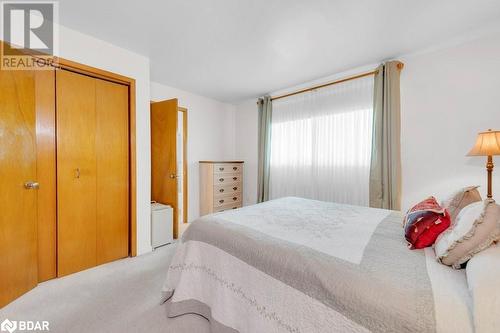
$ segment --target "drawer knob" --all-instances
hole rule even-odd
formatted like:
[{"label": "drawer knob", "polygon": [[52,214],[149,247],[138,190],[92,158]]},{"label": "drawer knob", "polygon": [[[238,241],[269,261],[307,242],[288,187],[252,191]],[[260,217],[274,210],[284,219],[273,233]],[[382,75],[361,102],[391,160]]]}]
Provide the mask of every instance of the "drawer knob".
[{"label": "drawer knob", "polygon": [[224,167],[220,167],[219,170],[222,171],[224,170]]},{"label": "drawer knob", "polygon": [[237,180],[237,177],[233,177],[233,180]]},{"label": "drawer knob", "polygon": [[220,201],[219,199],[219,203],[223,203],[224,201],[222,198]]},{"label": "drawer knob", "polygon": [[233,197],[233,201],[236,201],[237,199],[237,197]]},{"label": "drawer knob", "polygon": [[220,189],[219,191],[220,193],[224,192],[224,189]]},{"label": "drawer knob", "polygon": [[233,187],[233,189],[235,192],[238,188],[237,187]]},{"label": "drawer knob", "polygon": [[239,169],[237,167],[233,167],[233,170],[237,171],[235,170]]},{"label": "drawer knob", "polygon": [[222,182],[224,181],[224,178],[219,178],[219,181]]}]

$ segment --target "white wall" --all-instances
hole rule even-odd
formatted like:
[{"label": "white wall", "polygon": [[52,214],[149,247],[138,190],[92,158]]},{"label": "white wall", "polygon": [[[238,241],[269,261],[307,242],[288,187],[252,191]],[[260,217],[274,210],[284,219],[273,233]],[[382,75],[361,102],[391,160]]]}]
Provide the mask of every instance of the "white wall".
[{"label": "white wall", "polygon": [[151,85],[151,101],[157,101],[177,98],[179,102],[179,106],[186,107],[188,116],[188,142],[187,147],[188,169],[188,221],[191,221],[199,217],[199,160],[219,160],[234,159],[234,151],[235,147],[234,140],[235,135],[234,128],[235,121],[234,116],[234,106],[230,104],[220,102],[188,92],[171,87],[152,82]]},{"label": "white wall", "polygon": [[[429,52],[401,58],[405,65],[401,78],[402,128],[403,209],[431,194],[441,197],[461,186],[479,184],[482,188],[482,192],[485,196],[486,184],[485,157],[469,157],[465,156],[472,147],[478,132],[491,128],[500,130],[500,33],[495,33],[463,44]],[[500,168],[498,168],[494,181],[493,190],[500,199]]]},{"label": "white wall", "polygon": [[81,33],[61,26],[59,30],[59,54],[63,58],[130,77],[136,79],[136,143],[137,165],[137,252],[139,254],[151,251],[150,238],[150,138],[149,115],[149,59],[145,57]]},{"label": "white wall", "polygon": [[257,200],[257,172],[258,150],[258,114],[257,110],[256,99],[252,99],[240,103],[236,106],[235,117],[235,130],[237,134],[235,141],[236,146],[235,153],[235,159],[245,161],[244,167],[243,186],[243,204],[248,205],[255,204]]},{"label": "white wall", "polygon": [[[476,39],[408,56],[399,57],[405,64],[401,79],[402,125],[402,157],[403,179],[402,207],[405,211],[410,205],[430,195],[435,195],[439,198],[463,186],[477,184],[482,186],[482,191],[485,195],[486,185],[485,158],[465,156],[474,143],[477,132],[490,128],[500,129],[500,57],[500,33],[492,33]],[[235,125],[238,136],[236,140],[236,158],[246,159],[245,195],[245,204],[255,203],[257,178],[257,113],[256,100],[253,99],[236,104]],[[360,73],[377,65],[373,64],[270,94],[275,95],[313,85],[319,82],[326,82],[355,73]],[[498,169],[494,178],[494,188],[500,198],[500,158],[497,158]]]}]

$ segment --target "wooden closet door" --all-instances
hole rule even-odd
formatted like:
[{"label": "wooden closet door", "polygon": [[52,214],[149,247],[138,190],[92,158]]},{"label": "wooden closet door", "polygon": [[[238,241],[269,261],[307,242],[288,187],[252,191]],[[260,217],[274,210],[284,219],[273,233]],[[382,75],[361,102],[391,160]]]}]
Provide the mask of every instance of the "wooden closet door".
[{"label": "wooden closet door", "polygon": [[64,70],[58,70],[56,74],[57,138],[57,180],[58,202],[58,276],[62,276],[88,268],[96,265],[96,202],[97,198],[96,189],[96,111],[95,104],[96,79]]},{"label": "wooden closet door", "polygon": [[129,212],[129,173],[128,100],[128,86],[96,79],[96,116],[97,120],[96,137],[97,175],[97,265],[128,256]]},{"label": "wooden closet door", "polygon": [[37,157],[37,180],[40,184],[37,194],[38,213],[37,218],[38,256],[38,281],[41,282],[57,277],[57,212],[56,163],[56,131],[55,124],[56,120],[55,105],[55,68],[40,70],[36,70],[36,91]]},{"label": "wooden closet door", "polygon": [[30,189],[25,188],[25,183],[37,180],[36,166],[35,95],[35,74],[31,71],[14,71],[0,70],[0,308],[37,285],[37,238],[36,234],[37,200],[36,188]]},{"label": "wooden closet door", "polygon": [[178,114],[178,99],[172,99],[164,101],[151,103],[150,108],[151,134],[151,194],[152,200],[163,204],[170,205],[173,209],[173,234],[174,238],[178,238],[178,181],[177,158],[177,136]]}]

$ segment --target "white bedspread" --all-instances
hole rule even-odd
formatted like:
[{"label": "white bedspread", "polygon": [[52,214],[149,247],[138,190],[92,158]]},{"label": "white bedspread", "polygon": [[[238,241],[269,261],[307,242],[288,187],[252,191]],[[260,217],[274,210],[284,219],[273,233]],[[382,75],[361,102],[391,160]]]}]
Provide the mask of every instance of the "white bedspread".
[{"label": "white bedspread", "polygon": [[231,211],[217,216],[218,220],[241,225],[275,238],[310,247],[315,250],[356,264],[360,263],[366,246],[378,224],[389,215],[392,211],[380,209],[368,209],[364,207],[333,203],[328,203],[312,200],[297,201],[297,198],[286,198],[276,201],[270,201],[263,205],[258,205],[236,211]]},{"label": "white bedspread", "polygon": [[197,313],[209,319],[214,332],[234,333],[269,332],[412,332],[471,333],[473,327],[469,309],[471,302],[467,291],[465,274],[435,263],[432,249],[412,251],[406,248],[399,214],[391,211],[335,204],[297,198],[285,198],[204,217],[194,222],[185,233],[170,266],[163,291],[168,302],[168,316],[177,316],[187,313]]}]

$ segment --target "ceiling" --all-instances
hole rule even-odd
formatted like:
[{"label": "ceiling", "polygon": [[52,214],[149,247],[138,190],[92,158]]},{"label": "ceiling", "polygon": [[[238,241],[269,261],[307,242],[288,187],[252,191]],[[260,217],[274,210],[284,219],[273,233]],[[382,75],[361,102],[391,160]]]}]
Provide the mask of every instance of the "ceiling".
[{"label": "ceiling", "polygon": [[444,41],[500,20],[500,0],[255,0],[152,0],[148,1],[130,0],[60,0],[60,24],[149,57],[151,64],[151,80],[226,102],[235,102],[349,69],[418,50]]}]

